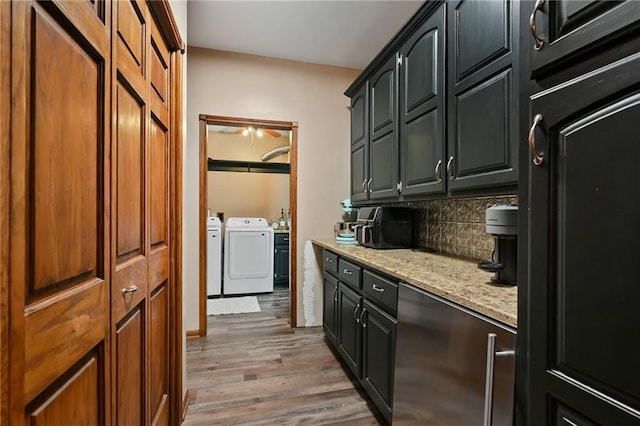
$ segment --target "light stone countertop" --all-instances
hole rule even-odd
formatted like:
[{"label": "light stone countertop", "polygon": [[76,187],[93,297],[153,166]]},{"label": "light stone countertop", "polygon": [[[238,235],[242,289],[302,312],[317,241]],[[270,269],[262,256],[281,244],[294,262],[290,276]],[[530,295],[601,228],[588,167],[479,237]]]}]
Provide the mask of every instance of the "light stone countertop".
[{"label": "light stone countertop", "polygon": [[312,240],[312,243],[402,281],[413,285],[515,328],[517,327],[517,287],[494,284],[490,280],[493,274],[479,269],[476,263],[439,254],[414,251],[409,249],[383,250],[372,249],[357,245],[341,245],[330,239]]}]

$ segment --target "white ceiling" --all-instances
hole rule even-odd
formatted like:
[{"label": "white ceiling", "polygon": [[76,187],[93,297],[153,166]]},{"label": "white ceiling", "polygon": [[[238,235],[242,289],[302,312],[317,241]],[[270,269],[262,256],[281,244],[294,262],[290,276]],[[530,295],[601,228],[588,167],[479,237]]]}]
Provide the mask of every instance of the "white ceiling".
[{"label": "white ceiling", "polygon": [[417,9],[422,2],[397,0],[377,1],[346,0],[338,1],[299,0],[295,1],[248,1],[238,0],[216,1],[189,0],[187,5],[188,15],[188,45],[192,46],[278,58],[361,69],[367,65]]}]

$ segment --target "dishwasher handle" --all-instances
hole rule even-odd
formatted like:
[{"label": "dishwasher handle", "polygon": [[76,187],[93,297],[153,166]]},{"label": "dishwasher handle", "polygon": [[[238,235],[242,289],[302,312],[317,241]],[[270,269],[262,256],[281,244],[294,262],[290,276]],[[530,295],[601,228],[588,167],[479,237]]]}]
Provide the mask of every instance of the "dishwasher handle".
[{"label": "dishwasher handle", "polygon": [[487,350],[486,373],[485,389],[484,414],[483,426],[492,426],[493,402],[494,379],[495,365],[495,358],[515,356],[515,351],[513,350],[501,351],[495,352],[496,334],[494,333],[488,333],[487,340]]}]

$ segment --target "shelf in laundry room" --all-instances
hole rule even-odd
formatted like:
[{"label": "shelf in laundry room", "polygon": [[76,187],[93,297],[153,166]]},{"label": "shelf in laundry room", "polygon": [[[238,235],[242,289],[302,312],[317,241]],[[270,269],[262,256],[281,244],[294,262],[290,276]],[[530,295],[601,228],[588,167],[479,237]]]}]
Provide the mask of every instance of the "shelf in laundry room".
[{"label": "shelf in laundry room", "polygon": [[286,163],[270,163],[245,161],[225,160],[214,160],[208,157],[208,171],[246,172],[253,173],[269,173],[290,174],[290,164]]}]

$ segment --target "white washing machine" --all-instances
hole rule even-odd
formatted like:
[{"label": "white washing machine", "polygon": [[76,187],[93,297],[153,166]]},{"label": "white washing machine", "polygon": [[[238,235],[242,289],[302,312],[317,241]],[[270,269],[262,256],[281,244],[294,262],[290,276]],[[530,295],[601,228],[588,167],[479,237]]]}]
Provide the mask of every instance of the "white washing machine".
[{"label": "white washing machine", "polygon": [[207,296],[220,296],[221,292],[222,270],[221,271],[222,261],[222,245],[221,222],[218,217],[208,217],[207,222],[207,267],[206,271],[207,277]]},{"label": "white washing machine", "polygon": [[273,291],[273,274],[274,260],[273,243],[274,237],[273,230],[264,218],[228,218],[225,224],[224,241],[224,295],[262,293]]}]

